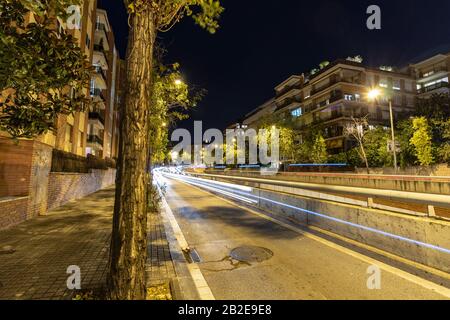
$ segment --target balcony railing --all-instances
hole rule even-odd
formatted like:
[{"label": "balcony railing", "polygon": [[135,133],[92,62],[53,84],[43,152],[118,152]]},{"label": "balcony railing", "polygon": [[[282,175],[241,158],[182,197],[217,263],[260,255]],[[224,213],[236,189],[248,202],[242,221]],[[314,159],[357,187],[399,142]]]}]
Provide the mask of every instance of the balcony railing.
[{"label": "balcony railing", "polygon": [[95,66],[95,69],[96,73],[102,76],[105,82],[107,81],[107,77],[103,69],[99,66]]},{"label": "balcony railing", "polygon": [[105,123],[105,119],[102,111],[100,110],[94,109],[94,111],[90,112],[89,113],[89,119],[96,120],[98,120],[104,127]]},{"label": "balcony railing", "polygon": [[98,145],[103,146],[103,138],[102,140],[99,136],[95,135],[88,135],[88,140],[87,138],[88,143],[96,144],[100,144]]},{"label": "balcony railing", "polygon": [[291,97],[286,99],[285,99],[279,104],[278,105],[278,110],[280,110],[294,103],[301,103],[302,101],[303,100],[299,97]]},{"label": "balcony railing", "polygon": [[107,41],[109,42],[107,29],[106,28],[105,24],[98,22],[96,24],[96,30],[99,31],[103,31],[105,34]]},{"label": "balcony railing", "polygon": [[418,93],[421,94],[426,93],[442,88],[449,88],[449,83],[447,82],[441,82],[430,86],[424,87],[418,90]]},{"label": "balcony railing", "polygon": [[430,70],[427,72],[426,73],[422,72],[419,74],[420,78],[425,78],[433,75],[440,72],[446,72],[448,71],[447,67],[443,66],[439,67],[437,67],[432,70]]},{"label": "balcony railing", "polygon": [[91,97],[97,97],[103,100],[103,101],[107,101],[106,100],[101,89],[97,88],[92,88],[91,87],[90,92]]}]

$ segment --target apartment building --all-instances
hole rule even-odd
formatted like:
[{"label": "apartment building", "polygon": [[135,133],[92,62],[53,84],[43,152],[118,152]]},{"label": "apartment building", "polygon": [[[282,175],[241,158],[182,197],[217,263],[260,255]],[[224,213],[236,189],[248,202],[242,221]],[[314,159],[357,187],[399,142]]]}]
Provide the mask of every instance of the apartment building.
[{"label": "apartment building", "polygon": [[114,35],[105,10],[96,9],[95,31],[93,42],[93,59],[92,64],[95,70],[95,72],[91,81],[90,94],[94,102],[89,113],[87,147],[85,152],[102,158],[117,158],[117,148],[113,145],[118,139],[112,135],[117,134],[116,126],[118,119],[118,113],[117,88],[119,83],[126,74],[120,72],[121,64],[119,55],[115,45]]},{"label": "apartment building", "polygon": [[[56,29],[72,34],[85,54],[87,61],[97,69],[92,78],[91,86],[84,89],[84,95],[92,97],[93,103],[88,110],[70,115],[58,115],[54,131],[33,139],[21,139],[18,144],[11,140],[7,133],[0,131],[0,206],[6,206],[7,210],[0,212],[0,229],[43,214],[56,203],[61,203],[73,196],[80,196],[88,194],[97,186],[102,186],[106,176],[108,181],[114,181],[114,170],[101,170],[95,174],[60,174],[51,171],[55,149],[68,152],[67,159],[82,157],[93,154],[103,158],[116,158],[118,153],[119,129],[118,94],[116,87],[120,86],[125,74],[122,62],[115,47],[113,34],[105,11],[98,9],[96,0],[86,0],[81,3],[81,18],[76,28],[68,28],[64,20],[54,19]],[[26,16],[27,22],[34,22],[31,14]]]},{"label": "apartment building", "polygon": [[425,98],[437,93],[449,93],[450,91],[449,83],[450,67],[450,53],[445,54],[439,54],[420,62],[411,65],[412,70],[417,82],[418,97]]},{"label": "apartment building", "polygon": [[[72,115],[59,115],[56,124],[56,131],[50,132],[35,139],[35,141],[51,146],[53,148],[75,154],[81,156],[85,156],[88,116],[88,112],[77,112]],[[55,28],[63,29],[68,33],[74,36],[80,47],[84,52],[89,62],[91,62],[93,57],[93,47],[91,41],[93,37],[95,25],[96,5],[96,1],[83,1],[81,9],[82,15],[78,26],[74,29],[68,29],[65,22],[59,19],[55,19]],[[26,20],[33,23],[33,15],[27,15]],[[84,94],[89,97],[89,88],[85,88]]]}]

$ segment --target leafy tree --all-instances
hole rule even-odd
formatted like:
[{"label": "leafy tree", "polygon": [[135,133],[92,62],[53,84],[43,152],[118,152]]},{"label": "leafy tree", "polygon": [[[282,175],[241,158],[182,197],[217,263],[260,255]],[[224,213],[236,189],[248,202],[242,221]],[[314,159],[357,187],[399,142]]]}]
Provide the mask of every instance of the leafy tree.
[{"label": "leafy tree", "polygon": [[445,162],[450,164],[450,117],[448,120],[443,123],[443,133],[442,138],[443,136],[444,142],[437,148],[437,152],[439,159],[443,162]]},{"label": "leafy tree", "polygon": [[154,86],[152,92],[152,108],[153,112],[150,115],[150,151],[152,164],[163,163],[167,158],[169,154],[167,148],[169,141],[169,129],[176,124],[177,121],[188,119],[187,111],[197,105],[198,102],[202,97],[205,91],[201,90],[194,91],[190,90],[188,86],[182,79],[178,64],[167,66],[161,64],[154,70]]},{"label": "leafy tree", "polygon": [[397,126],[398,131],[397,135],[397,139],[400,145],[401,151],[399,155],[400,164],[403,168],[408,166],[413,165],[417,162],[416,152],[414,146],[410,143],[412,136],[413,138],[414,131],[412,123],[412,119],[408,119],[399,122]]},{"label": "leafy tree", "polygon": [[415,149],[416,155],[418,159],[419,164],[424,166],[431,165],[434,161],[432,151],[432,142],[431,129],[426,118],[424,117],[420,117],[418,118],[414,118],[412,122],[413,128],[415,131],[410,141],[411,145],[413,145]]},{"label": "leafy tree", "polygon": [[368,160],[370,167],[377,167],[392,166],[393,162],[392,155],[388,150],[387,146],[391,138],[389,132],[382,127],[377,127],[374,129],[368,131],[365,137],[365,142],[364,142]]},{"label": "leafy tree", "polygon": [[[56,118],[61,114],[71,114],[77,111],[82,111],[91,101],[83,93],[83,89],[88,88],[91,70],[87,60],[73,37],[55,28],[55,16],[63,19],[67,16],[66,9],[70,4],[76,4],[80,1],[61,0],[57,1],[9,0],[0,0],[0,71],[0,130],[6,131],[14,138],[32,138],[55,129]],[[34,18],[34,22],[27,23],[25,18],[31,14]]]},{"label": "leafy tree", "polygon": [[[295,142],[296,134],[294,128],[294,118],[290,115],[267,115],[260,120],[258,125],[258,129],[265,129],[270,133],[273,126],[279,131],[279,146],[280,158],[286,161],[291,161],[295,160],[296,154],[296,149]],[[270,146],[271,136],[269,133],[266,138],[268,142],[268,146]]]},{"label": "leafy tree", "polygon": [[370,172],[370,168],[366,151],[365,147],[366,135],[368,131],[368,118],[366,117],[364,118],[352,118],[352,122],[347,124],[344,130],[344,135],[352,138],[356,140],[358,144],[358,148],[356,149],[360,157],[364,162],[366,166],[367,171],[368,175]]},{"label": "leafy tree", "polygon": [[149,164],[150,150],[150,124],[151,116],[154,112],[153,95],[149,88],[153,88],[154,77],[153,72],[156,64],[154,60],[156,36],[159,31],[167,31],[185,16],[191,16],[198,25],[212,33],[218,28],[218,19],[223,10],[218,0],[124,0],[129,16],[129,23],[130,29],[127,56],[127,84],[125,96],[125,105],[122,116],[121,138],[116,188],[116,196],[110,262],[110,272],[108,278],[109,298],[114,299],[144,299],[146,294],[145,281],[145,271],[147,240],[147,229],[148,189],[150,182]]},{"label": "leafy tree", "polygon": [[313,163],[317,164],[321,164],[326,163],[328,159],[327,148],[326,143],[324,138],[321,134],[317,134],[312,145],[311,150],[311,159]]}]

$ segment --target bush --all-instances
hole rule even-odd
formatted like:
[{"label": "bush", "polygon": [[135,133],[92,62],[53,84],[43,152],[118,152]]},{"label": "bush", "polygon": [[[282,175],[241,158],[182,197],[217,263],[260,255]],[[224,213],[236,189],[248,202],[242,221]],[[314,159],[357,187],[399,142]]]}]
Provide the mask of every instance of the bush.
[{"label": "bush", "polygon": [[52,165],[51,172],[79,173],[87,173],[91,170],[95,169],[102,170],[106,170],[109,168],[116,168],[116,164],[114,160],[108,158],[104,159],[99,158],[90,154],[86,157],[79,156],[74,154],[54,149],[52,156]]}]

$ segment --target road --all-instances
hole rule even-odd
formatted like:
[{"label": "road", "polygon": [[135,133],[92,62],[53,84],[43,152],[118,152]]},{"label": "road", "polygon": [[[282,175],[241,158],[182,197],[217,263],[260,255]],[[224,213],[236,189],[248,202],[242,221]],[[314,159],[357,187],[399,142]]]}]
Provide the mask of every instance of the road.
[{"label": "road", "polygon": [[[427,281],[408,274],[390,266],[384,267],[382,263],[376,265],[381,266],[381,289],[370,290],[367,285],[369,277],[368,270],[374,263],[370,258],[323,240],[300,233],[262,217],[247,209],[236,205],[199,188],[171,179],[164,179],[167,188],[166,199],[191,249],[195,249],[200,259],[198,265],[215,298],[235,300],[248,299],[262,300],[271,299],[283,300],[374,299],[447,299],[449,293],[448,289],[434,285]],[[269,249],[256,256],[258,261],[245,262],[251,260],[240,257],[234,259],[229,256],[233,250],[242,247],[255,247]]]}]

